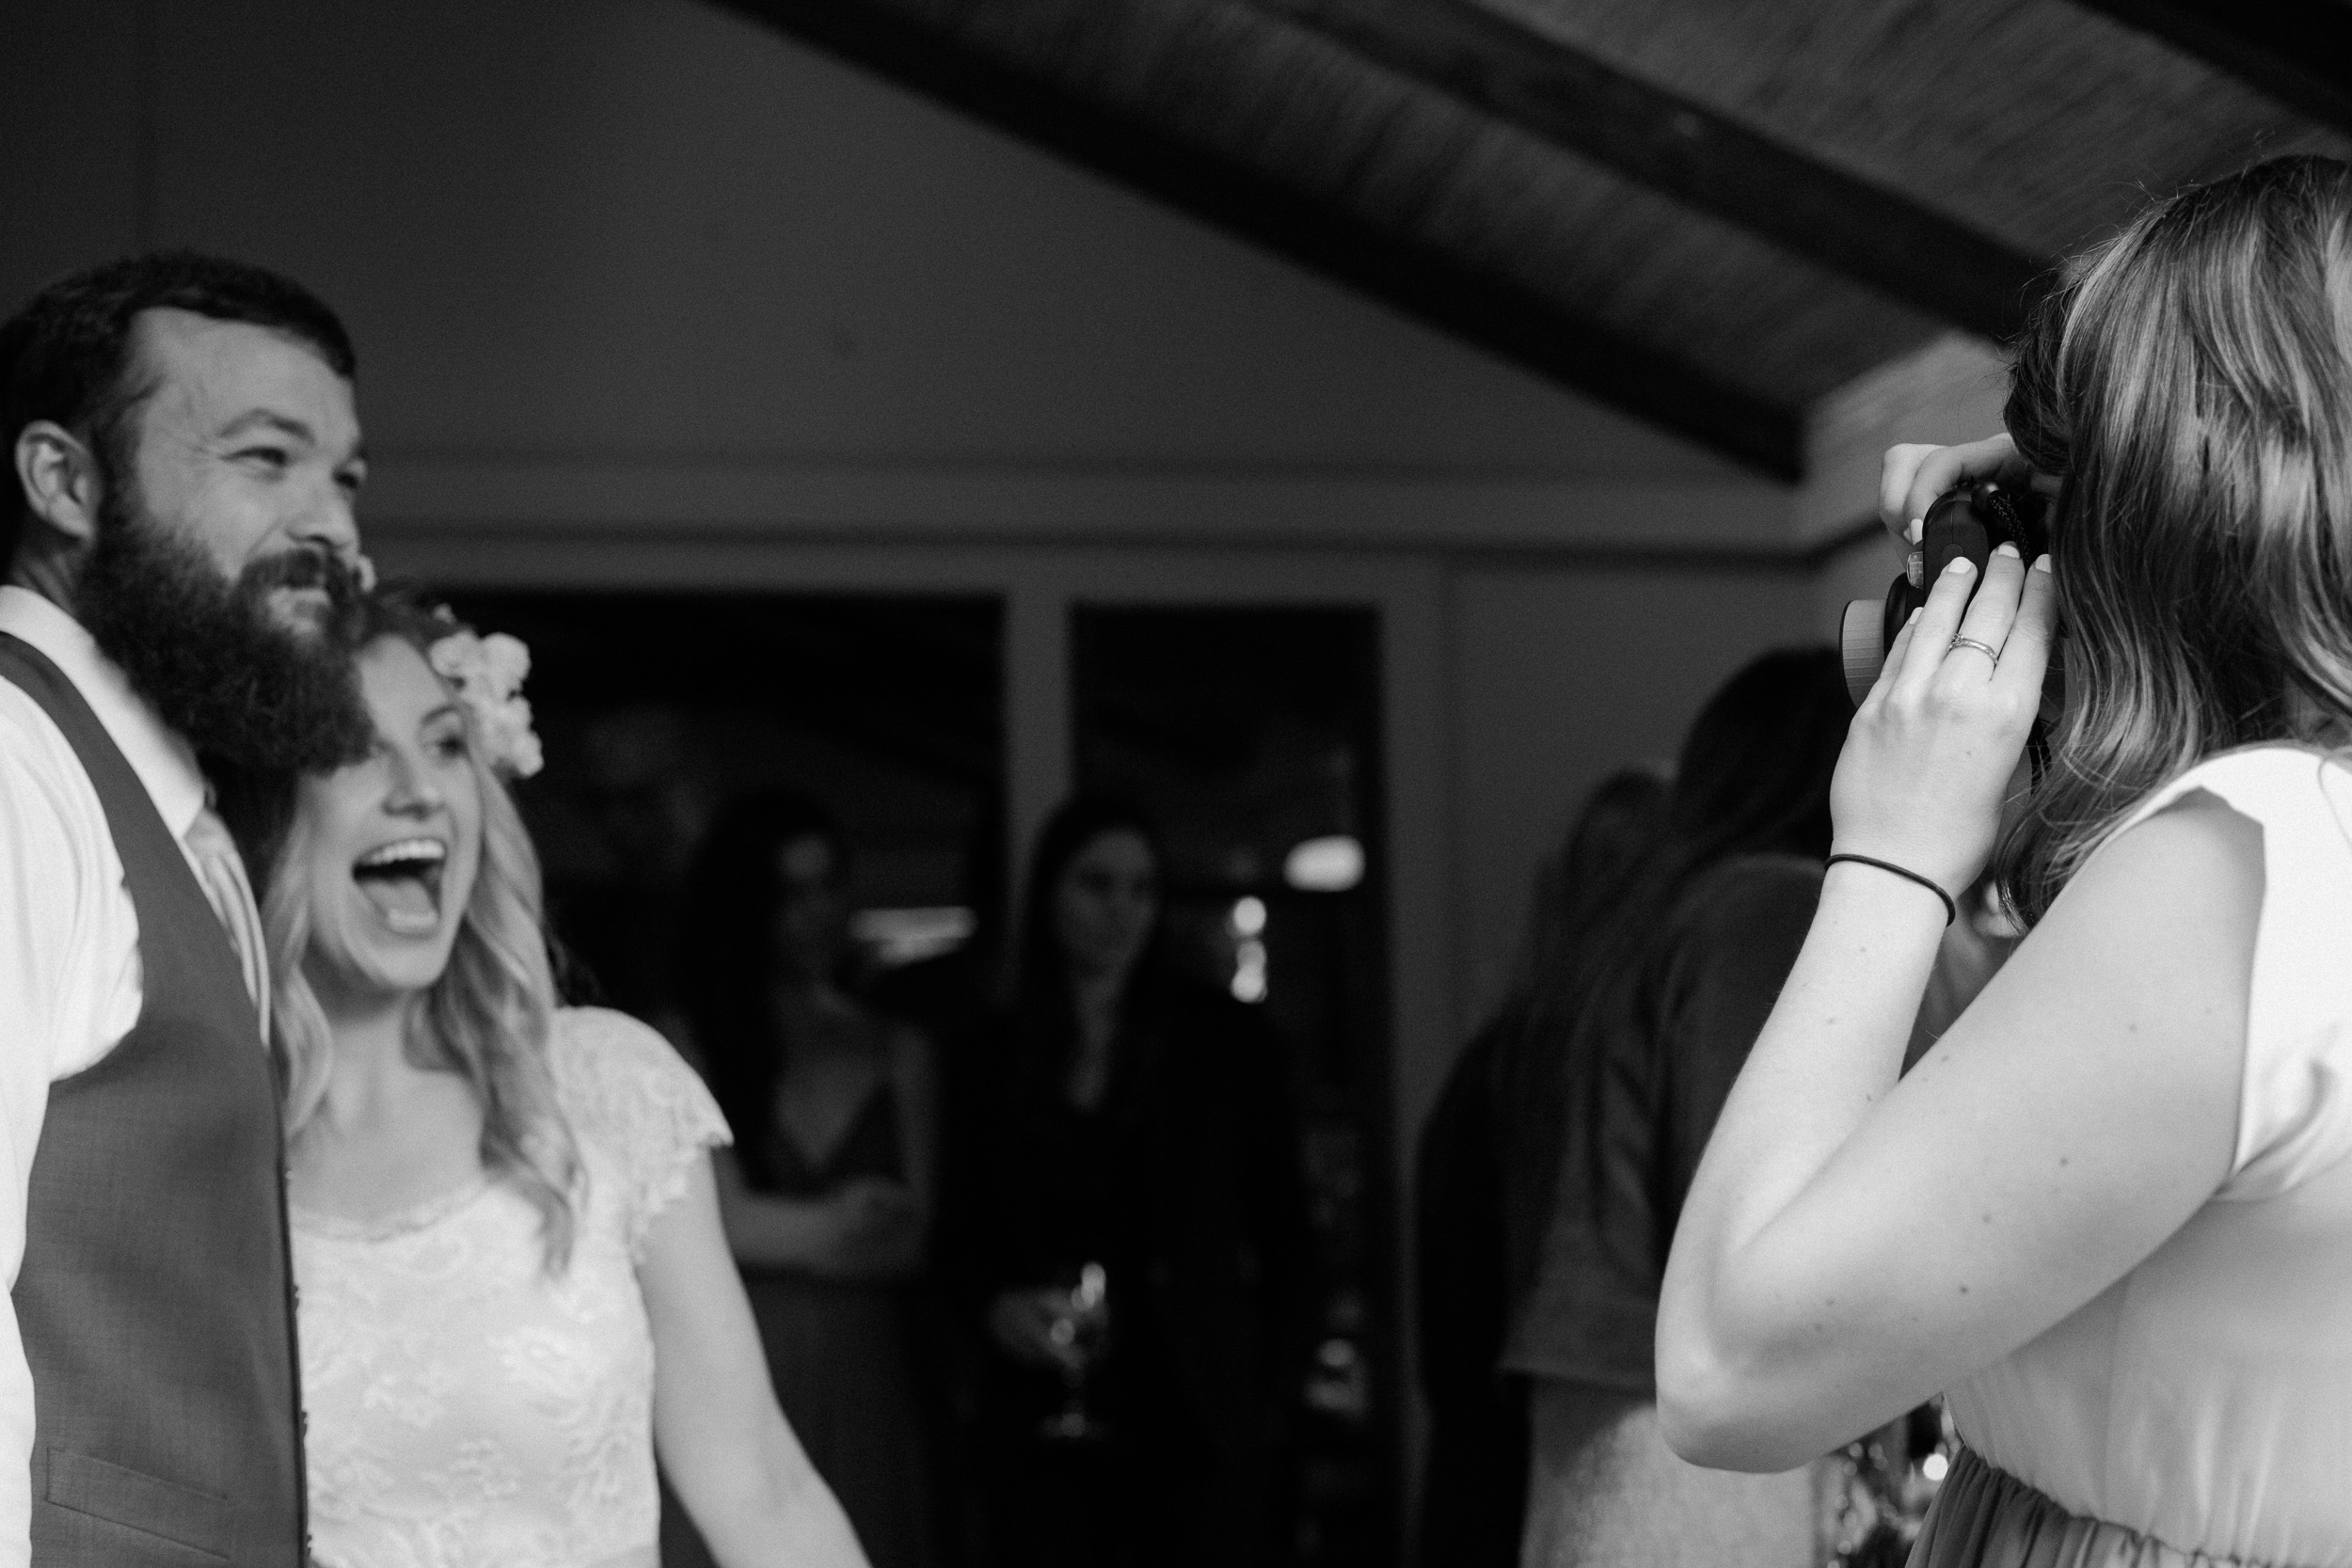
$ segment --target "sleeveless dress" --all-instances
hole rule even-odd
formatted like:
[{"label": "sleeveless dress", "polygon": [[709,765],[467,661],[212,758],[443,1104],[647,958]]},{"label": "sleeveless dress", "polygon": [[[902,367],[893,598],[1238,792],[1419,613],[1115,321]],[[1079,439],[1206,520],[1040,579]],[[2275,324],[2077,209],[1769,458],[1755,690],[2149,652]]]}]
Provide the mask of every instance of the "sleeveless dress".
[{"label": "sleeveless dress", "polygon": [[2352,768],[2312,749],[2271,744],[2212,757],[2152,795],[2125,824],[2136,824],[2193,790],[2207,790],[2263,829],[2265,880],[2256,939],[2235,1148],[2228,1176],[2204,1207],[2127,1275],[2043,1335],[1950,1389],[1947,1400],[1966,1449],[1936,1499],[1911,1560],[1915,1568],[2352,1568]]},{"label": "sleeveless dress", "polygon": [[582,1008],[557,1012],[548,1045],[557,1101],[575,1135],[585,1172],[572,1255],[562,1275],[546,1273],[537,1212],[508,1181],[486,1178],[389,1218],[357,1224],[294,1208],[291,1213],[315,1560],[326,1568],[654,1568],[659,1511],[651,1427],[655,1349],[635,1271],[654,1220],[685,1192],[693,1163],[729,1133],[701,1079],[649,1028],[617,1012]]},{"label": "sleeveless dress", "polygon": [[[911,1361],[910,1291],[900,1284],[830,1280],[796,1272],[746,1272],[745,1283],[781,1405],[814,1465],[839,1500],[874,1568],[928,1568],[931,1559],[927,1444]],[[820,1164],[811,1165],[779,1125],[768,1128],[763,1148],[771,1196],[818,1200],[857,1178],[906,1179],[898,1100],[886,1076],[877,1081],[845,1134]]]}]

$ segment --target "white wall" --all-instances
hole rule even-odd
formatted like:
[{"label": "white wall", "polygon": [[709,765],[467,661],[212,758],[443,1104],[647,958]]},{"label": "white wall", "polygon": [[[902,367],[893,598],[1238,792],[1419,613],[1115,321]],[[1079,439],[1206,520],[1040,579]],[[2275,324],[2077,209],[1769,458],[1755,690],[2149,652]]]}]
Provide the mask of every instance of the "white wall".
[{"label": "white wall", "polygon": [[9,33],[43,69],[15,71],[0,112],[11,218],[0,275],[10,295],[60,266],[138,243],[195,243],[284,266],[331,294],[362,341],[366,416],[383,455],[810,461],[830,464],[1464,473],[1746,483],[1724,463],[1456,345],[1238,243],[695,0],[328,1],[13,0]]}]

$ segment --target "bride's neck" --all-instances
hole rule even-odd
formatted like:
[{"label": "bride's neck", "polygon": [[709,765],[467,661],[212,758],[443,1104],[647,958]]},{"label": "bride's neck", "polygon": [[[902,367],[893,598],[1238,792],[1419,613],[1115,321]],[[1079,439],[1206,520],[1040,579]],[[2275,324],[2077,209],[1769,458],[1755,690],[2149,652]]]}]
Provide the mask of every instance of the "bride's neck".
[{"label": "bride's neck", "polygon": [[320,997],[331,1041],[329,1072],[320,1117],[330,1126],[345,1126],[365,1119],[387,1105],[423,1070],[410,1056],[407,1046],[410,1016],[422,1002],[420,994],[362,998],[344,996]]}]

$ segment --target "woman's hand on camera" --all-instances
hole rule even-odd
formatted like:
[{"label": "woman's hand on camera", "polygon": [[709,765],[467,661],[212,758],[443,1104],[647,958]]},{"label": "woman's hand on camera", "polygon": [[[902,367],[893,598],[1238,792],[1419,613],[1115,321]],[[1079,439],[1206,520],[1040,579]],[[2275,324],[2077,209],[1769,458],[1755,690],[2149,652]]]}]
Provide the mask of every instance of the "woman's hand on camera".
[{"label": "woman's hand on camera", "polygon": [[1882,522],[1898,542],[1911,547],[1919,542],[1912,536],[1913,524],[1922,521],[1930,506],[1940,495],[1967,481],[1993,480],[2025,487],[2034,477],[2006,433],[1983,440],[1960,445],[1905,444],[1890,447],[1883,458],[1879,510]]},{"label": "woman's hand on camera", "polygon": [[2004,802],[2040,703],[2054,616],[2054,587],[2045,558],[2032,569],[2009,546],[1991,556],[1980,591],[1968,601],[1974,568],[1961,560],[1931,585],[1927,603],[1897,639],[1879,680],[1856,713],[1833,782],[1835,849],[1902,864],[1955,895],[1972,882],[1991,854]]}]

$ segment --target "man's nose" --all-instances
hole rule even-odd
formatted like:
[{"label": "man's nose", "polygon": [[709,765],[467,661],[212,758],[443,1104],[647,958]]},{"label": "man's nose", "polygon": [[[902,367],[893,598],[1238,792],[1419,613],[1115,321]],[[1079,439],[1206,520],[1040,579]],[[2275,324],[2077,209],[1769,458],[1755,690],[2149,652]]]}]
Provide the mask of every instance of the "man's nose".
[{"label": "man's nose", "polygon": [[290,531],[301,543],[327,550],[349,564],[357,562],[359,552],[359,537],[354,495],[342,484],[330,482],[304,506]]}]

